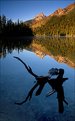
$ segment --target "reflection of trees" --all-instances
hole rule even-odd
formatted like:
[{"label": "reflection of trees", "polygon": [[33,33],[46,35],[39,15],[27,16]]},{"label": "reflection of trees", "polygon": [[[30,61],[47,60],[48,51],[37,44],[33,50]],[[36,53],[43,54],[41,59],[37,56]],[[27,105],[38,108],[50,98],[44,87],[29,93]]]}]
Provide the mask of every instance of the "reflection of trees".
[{"label": "reflection of trees", "polygon": [[20,49],[22,49],[30,44],[32,39],[26,38],[26,39],[22,37],[24,36],[25,37],[29,36],[33,36],[33,34],[32,30],[29,26],[18,20],[18,21],[14,23],[11,19],[7,19],[6,16],[2,15],[4,16],[0,16],[0,34],[1,38],[0,43],[0,57],[1,55],[5,56],[7,52],[11,53],[13,49],[17,48],[19,52]]},{"label": "reflection of trees", "polygon": [[[33,52],[34,52],[41,57],[42,55],[42,57],[46,54],[50,55],[52,57],[58,61],[59,62],[67,63],[69,66],[74,67],[75,67],[74,60],[75,62],[75,55],[74,57],[75,49],[75,42],[73,38],[51,38],[45,37],[47,38],[41,37],[41,38],[39,37],[35,38],[35,39],[31,38],[26,38],[26,39],[23,37],[13,37],[11,38],[12,37],[5,39],[1,39],[0,42],[0,57],[1,55],[5,56],[7,52],[8,53],[9,52],[10,53],[15,49],[17,49],[19,52],[19,50],[23,50],[24,48],[29,47],[30,49],[30,46]],[[31,45],[31,46],[28,45],[32,44]],[[32,39],[33,39],[33,43],[32,40]]]},{"label": "reflection of trees", "polygon": [[7,53],[13,53],[11,52],[15,49],[17,49],[19,53],[20,50],[22,50],[30,45],[32,41],[32,40],[31,36],[30,38],[26,37],[28,38],[24,38],[20,37],[22,38],[18,37],[12,37],[14,38],[9,37],[11,38],[1,39],[0,42],[0,58],[1,56],[5,57]]},{"label": "reflection of trees", "polygon": [[47,51],[48,52],[52,54],[54,56],[62,55],[60,56],[65,57],[66,57],[73,61],[75,60],[74,56],[75,57],[74,55],[75,51],[75,43],[74,38],[37,38],[35,39],[33,44],[43,45],[41,46],[44,47]]}]

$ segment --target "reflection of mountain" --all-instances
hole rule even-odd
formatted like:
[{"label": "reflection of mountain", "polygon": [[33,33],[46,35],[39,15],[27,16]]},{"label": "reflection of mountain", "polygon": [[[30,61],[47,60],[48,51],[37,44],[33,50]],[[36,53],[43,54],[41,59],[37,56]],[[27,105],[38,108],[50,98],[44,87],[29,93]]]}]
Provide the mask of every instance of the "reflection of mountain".
[{"label": "reflection of mountain", "polygon": [[[72,61],[70,61],[68,58],[65,57],[62,57],[62,56],[53,56],[54,59],[57,60],[59,63],[66,63],[68,65],[72,67],[75,67],[75,63],[72,62]],[[51,56],[52,57],[52,56]]]},{"label": "reflection of mountain", "polygon": [[0,41],[0,57],[3,57],[1,56],[5,57],[8,53],[12,53],[14,51],[12,50],[17,50],[19,52],[21,51],[22,53],[23,49],[33,50],[31,51],[35,52],[40,58],[42,58],[46,55],[48,55],[55,59],[56,60],[61,63],[65,63],[72,67],[75,67],[75,42],[74,38],[47,38],[49,37],[44,38],[46,37],[42,38],[44,37],[38,38],[38,37],[36,38],[32,41],[33,38],[29,37],[31,38],[11,38],[13,39],[9,38],[8,40],[8,38],[4,40],[5,39],[1,40]]},{"label": "reflection of mountain", "polygon": [[44,53],[39,50],[33,49],[32,47],[33,52],[38,56],[41,58],[42,58],[46,55]]},{"label": "reflection of mountain", "polygon": [[70,66],[73,67],[75,67],[75,63],[72,61],[68,59],[70,58],[59,55],[55,55],[51,54],[51,52],[47,50],[48,49],[43,46],[40,45],[42,44],[38,44],[34,42],[32,44],[32,51],[35,53],[37,53],[35,54],[41,58],[44,58],[45,55],[48,55],[53,58],[60,63],[65,63]]},{"label": "reflection of mountain", "polygon": [[33,43],[32,44],[31,49],[35,54],[41,58],[42,58],[46,55],[45,54],[42,47],[40,47],[42,46],[37,44]]}]

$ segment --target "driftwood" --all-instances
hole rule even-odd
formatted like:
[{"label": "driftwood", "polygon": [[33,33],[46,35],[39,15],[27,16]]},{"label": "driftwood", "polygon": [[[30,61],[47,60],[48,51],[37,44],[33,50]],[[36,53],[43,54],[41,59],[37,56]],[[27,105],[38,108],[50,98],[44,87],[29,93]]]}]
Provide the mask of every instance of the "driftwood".
[{"label": "driftwood", "polygon": [[[36,81],[37,80],[36,84],[32,87],[24,101],[17,103],[19,102],[15,102],[15,104],[20,105],[21,105],[27,101],[28,99],[31,100],[33,92],[36,88],[37,86],[38,88],[38,89],[35,94],[36,96],[40,95],[46,83],[47,83],[52,87],[52,91],[51,91],[45,96],[47,97],[55,93],[56,92],[57,92],[58,104],[59,108],[59,112],[62,113],[64,110],[63,102],[64,102],[68,105],[67,101],[65,100],[63,86],[62,87],[63,82],[67,80],[69,78],[63,78],[64,73],[64,69],[61,69],[53,68],[49,70],[49,76],[39,76],[34,73],[29,65],[28,66],[24,63],[26,62],[23,62],[19,57],[15,57],[14,55],[14,59],[15,58],[21,62],[25,67],[30,74],[34,77],[35,77]],[[57,78],[56,79],[50,78],[54,75],[57,75]]]}]

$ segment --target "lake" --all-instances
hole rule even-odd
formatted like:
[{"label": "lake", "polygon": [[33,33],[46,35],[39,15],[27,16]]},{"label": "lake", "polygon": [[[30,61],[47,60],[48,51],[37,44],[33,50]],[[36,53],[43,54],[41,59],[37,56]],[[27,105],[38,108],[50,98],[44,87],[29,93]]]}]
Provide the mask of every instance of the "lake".
[{"label": "lake", "polygon": [[[14,39],[8,38],[10,39],[1,39],[0,44],[0,121],[74,121],[75,119],[75,55],[74,57],[75,49],[75,42],[74,38],[63,38],[65,37],[59,38],[42,37],[26,38],[26,40],[23,36],[23,38]],[[35,96],[36,89],[34,92],[30,101],[29,100],[25,103],[22,105],[16,105],[13,103],[23,101],[26,97],[30,89],[35,85],[36,81],[34,77],[30,74],[28,72],[22,63],[15,58],[13,57],[16,56],[20,58],[28,65],[32,68],[33,72],[39,76],[46,76],[48,73],[49,69],[53,68],[64,69],[64,78],[69,78],[63,84],[65,98],[68,103],[68,105],[66,105],[63,101],[64,107],[64,112],[59,114],[58,109],[58,105],[57,92],[52,95],[48,97],[46,97],[46,95],[51,89],[50,85],[47,83],[39,96]]]}]

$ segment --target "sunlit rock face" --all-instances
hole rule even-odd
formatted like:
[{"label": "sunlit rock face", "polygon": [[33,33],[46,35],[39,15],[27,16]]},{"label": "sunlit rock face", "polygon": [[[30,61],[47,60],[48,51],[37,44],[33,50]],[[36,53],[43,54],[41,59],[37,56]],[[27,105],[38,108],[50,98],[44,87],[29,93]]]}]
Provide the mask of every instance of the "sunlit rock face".
[{"label": "sunlit rock face", "polygon": [[41,13],[39,14],[34,17],[35,22],[36,21],[37,21],[41,20],[46,17],[43,13]]},{"label": "sunlit rock face", "polygon": [[25,22],[27,24],[28,24],[34,29],[38,27],[41,27],[43,25],[47,26],[44,24],[47,24],[45,23],[49,21],[50,22],[51,17],[56,16],[60,17],[67,14],[72,11],[75,7],[75,3],[72,4],[71,4],[64,8],[59,8],[53,12],[54,13],[47,15],[49,16],[44,15],[44,13],[42,12],[33,17],[32,19]]},{"label": "sunlit rock face", "polygon": [[65,12],[62,8],[60,8],[57,10],[52,14],[50,15],[53,16],[58,15],[56,16],[61,15],[65,14]]},{"label": "sunlit rock face", "polygon": [[67,13],[71,11],[71,10],[75,8],[75,3],[68,5],[65,9],[64,7],[64,11]]},{"label": "sunlit rock face", "polygon": [[58,8],[55,12],[50,15],[51,16],[57,16],[64,15],[71,11],[71,10],[75,8],[75,3],[73,4],[71,4],[66,7],[67,8],[61,9],[63,8]]}]

